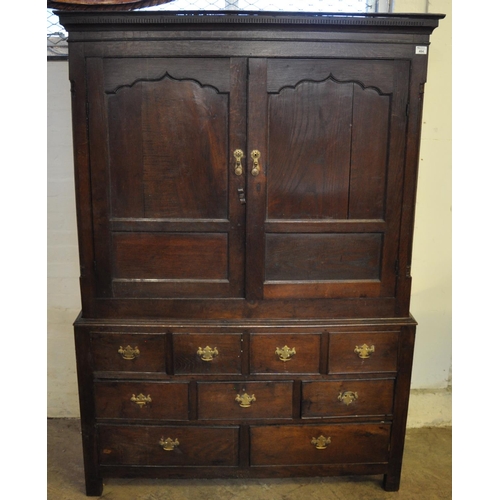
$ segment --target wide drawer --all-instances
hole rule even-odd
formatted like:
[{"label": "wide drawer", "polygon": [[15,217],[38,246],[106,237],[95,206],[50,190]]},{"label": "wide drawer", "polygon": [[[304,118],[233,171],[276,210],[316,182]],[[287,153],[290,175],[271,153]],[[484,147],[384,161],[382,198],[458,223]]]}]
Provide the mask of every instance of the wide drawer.
[{"label": "wide drawer", "polygon": [[252,334],[250,338],[250,369],[251,373],[260,374],[272,373],[277,374],[281,373],[286,374],[292,373],[311,374],[319,373],[320,359],[320,348],[321,334]]},{"label": "wide drawer", "polygon": [[121,418],[144,419],[161,419],[188,420],[188,383],[166,382],[143,382],[100,381],[95,383],[95,392],[96,414],[97,418]]},{"label": "wide drawer", "polygon": [[144,372],[165,372],[166,368],[165,361],[166,357],[165,346],[165,334],[114,333],[91,333],[91,349],[93,365],[93,369],[97,371],[121,371]]},{"label": "wide drawer", "polygon": [[129,465],[196,466],[236,466],[238,459],[238,427],[188,427],[166,426],[122,426],[100,425],[98,429],[98,436],[100,463],[104,465]]},{"label": "wide drawer", "polygon": [[304,465],[350,463],[375,463],[386,462],[388,458],[390,424],[335,424],[318,426],[314,425],[259,426],[251,427],[250,443],[251,449],[251,465],[255,466],[280,465]]},{"label": "wide drawer", "polygon": [[292,401],[293,385],[292,381],[280,382],[236,382],[198,382],[198,419],[217,420],[249,419],[258,418],[292,418]]},{"label": "wide drawer", "polygon": [[386,416],[392,414],[394,383],[394,379],[372,380],[359,380],[316,381],[304,382],[302,386],[302,418],[308,418],[367,415],[376,416]]},{"label": "wide drawer", "polygon": [[359,372],[363,373],[376,372],[394,372],[397,370],[398,344],[399,332],[351,332],[347,333],[331,333],[329,341],[329,374],[342,373]]},{"label": "wide drawer", "polygon": [[176,374],[241,374],[241,356],[242,342],[240,334],[228,334],[220,335],[207,333],[205,334],[177,334],[173,333],[173,340],[174,362],[174,370]]}]

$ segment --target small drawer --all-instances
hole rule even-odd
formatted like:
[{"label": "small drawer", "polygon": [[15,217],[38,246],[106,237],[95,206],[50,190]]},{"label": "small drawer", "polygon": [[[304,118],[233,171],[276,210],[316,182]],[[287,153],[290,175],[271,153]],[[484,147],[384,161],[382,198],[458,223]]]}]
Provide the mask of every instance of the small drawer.
[{"label": "small drawer", "polygon": [[221,420],[267,418],[292,418],[292,402],[293,382],[268,382],[233,383],[218,382],[198,382],[198,418],[202,420]]},{"label": "small drawer", "polygon": [[347,333],[331,333],[329,345],[329,373],[340,373],[359,372],[363,373],[376,372],[395,372],[397,368],[398,346],[398,332],[364,332],[360,333],[351,332]]},{"label": "small drawer", "polygon": [[100,425],[98,430],[99,434],[99,447],[100,463],[104,465],[150,465],[173,466],[236,466],[238,459],[238,427],[194,427],[160,426],[122,426]]},{"label": "small drawer", "polygon": [[188,383],[166,382],[142,382],[101,381],[95,383],[95,392],[96,414],[97,418],[157,419],[188,420]]},{"label": "small drawer", "polygon": [[114,333],[91,333],[91,349],[93,364],[93,369],[97,371],[120,371],[143,372],[165,372],[166,368],[165,359],[165,334]]},{"label": "small drawer", "polygon": [[390,430],[390,424],[336,424],[321,426],[311,425],[261,426],[251,427],[250,441],[251,455],[251,465],[257,466],[270,465],[303,465],[353,463],[379,463],[388,461],[388,454]]},{"label": "small drawer", "polygon": [[250,338],[250,369],[251,373],[260,374],[265,374],[269,373],[278,374],[300,373],[301,374],[314,374],[319,373],[320,355],[320,348],[321,334],[252,334]]},{"label": "small drawer", "polygon": [[227,334],[221,335],[208,333],[206,334],[173,334],[174,366],[174,370],[176,374],[241,374],[241,359],[242,339],[240,334]]},{"label": "small drawer", "polygon": [[393,402],[394,379],[375,380],[351,380],[302,382],[302,418],[309,418],[347,416],[386,416],[392,414]]}]

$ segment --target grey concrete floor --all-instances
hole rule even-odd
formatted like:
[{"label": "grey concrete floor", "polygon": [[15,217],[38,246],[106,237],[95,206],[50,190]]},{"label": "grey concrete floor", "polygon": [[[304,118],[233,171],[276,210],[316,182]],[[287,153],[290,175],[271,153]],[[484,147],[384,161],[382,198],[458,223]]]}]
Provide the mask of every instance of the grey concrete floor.
[{"label": "grey concrete floor", "polygon": [[[102,498],[109,500],[317,500],[439,500],[452,498],[452,428],[408,429],[407,434],[400,492],[386,492],[381,488],[382,476],[309,478],[275,479],[198,479],[194,480],[142,479],[105,479]],[[48,475],[48,500],[76,500],[90,498],[85,496],[79,420],[73,419],[48,419],[48,455],[47,459]]]}]

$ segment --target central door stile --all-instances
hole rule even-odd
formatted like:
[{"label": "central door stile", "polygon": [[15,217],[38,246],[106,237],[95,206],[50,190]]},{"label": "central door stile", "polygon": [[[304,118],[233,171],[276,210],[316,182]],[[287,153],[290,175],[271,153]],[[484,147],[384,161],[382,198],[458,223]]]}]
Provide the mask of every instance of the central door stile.
[{"label": "central door stile", "polygon": [[246,268],[246,300],[263,300],[263,287],[265,276],[264,266],[265,256],[265,241],[264,224],[266,216],[266,186],[267,178],[266,167],[268,154],[267,147],[267,107],[268,103],[267,86],[267,59],[250,58],[249,62],[248,105],[248,142],[246,164],[248,209],[247,210],[247,245]]},{"label": "central door stile", "polygon": [[230,97],[229,138],[228,166],[229,192],[229,217],[230,225],[228,254],[229,258],[230,293],[231,297],[244,297],[245,277],[245,221],[246,205],[245,201],[246,179],[245,157],[241,158],[240,163],[243,168],[238,170],[238,160],[239,154],[233,154],[239,150],[246,156],[247,125],[247,81],[248,71],[246,58],[231,58],[230,65]]}]

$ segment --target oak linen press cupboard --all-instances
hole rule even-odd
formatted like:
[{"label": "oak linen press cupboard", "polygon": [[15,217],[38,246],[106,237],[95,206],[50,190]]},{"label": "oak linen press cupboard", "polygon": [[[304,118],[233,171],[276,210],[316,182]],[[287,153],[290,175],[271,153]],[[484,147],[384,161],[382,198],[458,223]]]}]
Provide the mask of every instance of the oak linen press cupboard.
[{"label": "oak linen press cupboard", "polygon": [[399,489],[416,323],[409,311],[411,253],[422,105],[430,35],[443,15],[339,15],[216,12],[60,12],[60,20],[68,31],[81,277],[82,312],[75,324],[75,333],[87,495],[100,495],[103,477],[262,477],[381,474],[386,491]]}]

